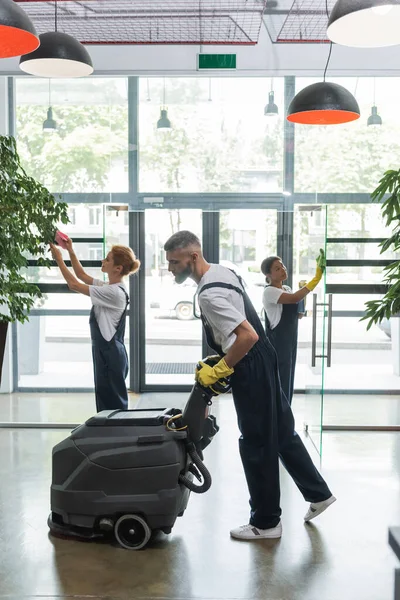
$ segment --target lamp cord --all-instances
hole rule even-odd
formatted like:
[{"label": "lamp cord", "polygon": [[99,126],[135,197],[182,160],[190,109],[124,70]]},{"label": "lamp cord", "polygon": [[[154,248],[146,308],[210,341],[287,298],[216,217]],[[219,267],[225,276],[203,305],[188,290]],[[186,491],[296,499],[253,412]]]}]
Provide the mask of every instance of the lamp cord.
[{"label": "lamp cord", "polygon": [[57,8],[58,8],[57,4],[57,0],[55,0],[55,32],[57,32],[58,20],[58,12]]},{"label": "lamp cord", "polygon": [[[328,56],[325,68],[323,77],[323,81],[325,82],[326,74],[330,60],[332,51],[333,42],[331,40],[330,45],[330,47]],[[328,4],[328,0],[325,0],[326,14],[329,22],[329,15]]]}]

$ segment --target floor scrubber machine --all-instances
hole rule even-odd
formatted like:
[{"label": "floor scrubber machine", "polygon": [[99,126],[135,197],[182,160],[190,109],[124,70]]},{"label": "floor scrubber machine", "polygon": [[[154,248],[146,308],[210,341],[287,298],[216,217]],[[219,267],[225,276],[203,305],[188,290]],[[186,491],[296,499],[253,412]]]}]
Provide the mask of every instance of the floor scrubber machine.
[{"label": "floor scrubber machine", "polygon": [[[51,531],[55,535],[85,539],[105,538],[114,539],[125,549],[136,550],[144,548],[155,531],[170,533],[177,517],[183,515],[188,503],[190,492],[203,493],[211,487],[211,477],[203,462],[203,450],[212,440],[219,428],[210,410],[213,396],[230,391],[230,379],[223,379],[210,388],[205,388],[195,382],[184,411],[172,408],[102,411],[72,431],[69,437],[53,448],[52,463],[51,513],[47,522]],[[208,357],[205,362],[213,366],[221,357]]]}]

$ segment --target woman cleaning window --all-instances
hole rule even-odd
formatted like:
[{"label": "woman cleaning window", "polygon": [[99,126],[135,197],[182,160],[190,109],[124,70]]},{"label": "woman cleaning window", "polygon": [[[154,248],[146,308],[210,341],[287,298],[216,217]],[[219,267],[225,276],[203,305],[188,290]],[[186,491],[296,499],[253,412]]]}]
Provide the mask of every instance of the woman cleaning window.
[{"label": "woman cleaning window", "polygon": [[64,243],[69,255],[76,278],[65,265],[60,249],[52,243],[50,246],[52,255],[69,287],[73,291],[89,296],[92,302],[92,308],[89,322],[91,335],[96,401],[97,411],[119,409],[128,409],[128,396],[125,381],[128,371],[128,359],[124,341],[126,314],[129,301],[129,297],[122,278],[138,271],[140,263],[131,248],[115,244],[102,262],[101,271],[108,276],[108,283],[93,278],[85,272],[74,251],[71,238],[67,238]]},{"label": "woman cleaning window", "polygon": [[289,275],[280,257],[272,256],[265,258],[261,265],[261,271],[266,276],[267,285],[264,289],[263,298],[263,304],[265,312],[265,326],[267,336],[275,348],[278,359],[278,365],[282,389],[286,396],[289,403],[292,402],[297,351],[298,321],[301,314],[298,309],[298,305],[310,291],[314,290],[322,278],[326,262],[322,248],[318,257],[315,277],[303,287],[294,293],[289,286],[282,285]]}]

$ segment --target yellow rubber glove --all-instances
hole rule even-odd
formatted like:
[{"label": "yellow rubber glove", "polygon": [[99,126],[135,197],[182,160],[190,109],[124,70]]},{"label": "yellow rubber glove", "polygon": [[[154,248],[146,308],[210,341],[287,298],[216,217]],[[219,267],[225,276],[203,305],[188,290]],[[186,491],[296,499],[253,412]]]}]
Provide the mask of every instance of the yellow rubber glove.
[{"label": "yellow rubber glove", "polygon": [[207,388],[222,378],[227,377],[233,373],[234,369],[229,367],[226,363],[225,359],[223,358],[213,367],[212,367],[202,361],[198,361],[202,368],[200,369],[196,369],[195,376],[196,380],[203,386]]},{"label": "yellow rubber glove", "polygon": [[325,269],[326,263],[325,253],[324,253],[323,249],[320,249],[320,253],[316,260],[317,265],[316,269],[316,273],[313,279],[309,282],[308,282],[305,287],[312,292],[321,280]]}]

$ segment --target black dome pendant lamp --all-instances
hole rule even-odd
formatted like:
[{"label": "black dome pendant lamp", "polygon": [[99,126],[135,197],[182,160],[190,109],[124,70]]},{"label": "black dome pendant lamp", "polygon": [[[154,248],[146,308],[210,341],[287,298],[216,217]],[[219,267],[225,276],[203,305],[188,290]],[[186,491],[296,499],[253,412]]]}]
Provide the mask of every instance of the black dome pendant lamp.
[{"label": "black dome pendant lamp", "polygon": [[0,0],[0,58],[6,58],[18,56],[31,52],[39,46],[39,38],[35,28],[31,20],[23,9],[11,0]]},{"label": "black dome pendant lamp", "polygon": [[[308,86],[299,92],[293,99],[290,104],[288,109],[287,120],[295,123],[311,125],[329,125],[346,123],[356,120],[360,117],[360,111],[359,106],[354,96],[345,88],[341,85],[325,81],[326,74],[330,59],[332,50],[332,41],[331,43],[322,81]],[[326,11],[329,18],[327,3],[326,0]]]},{"label": "black dome pendant lamp", "polygon": [[87,76],[93,73],[93,66],[91,58],[85,47],[75,38],[65,33],[57,31],[57,0],[55,0],[55,31],[43,33],[39,37],[40,41],[40,45],[38,49],[21,57],[20,62],[20,68],[25,72],[32,75],[49,78],[71,78]]}]

